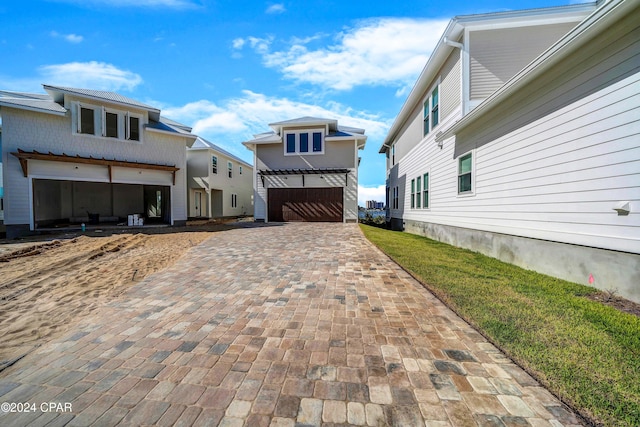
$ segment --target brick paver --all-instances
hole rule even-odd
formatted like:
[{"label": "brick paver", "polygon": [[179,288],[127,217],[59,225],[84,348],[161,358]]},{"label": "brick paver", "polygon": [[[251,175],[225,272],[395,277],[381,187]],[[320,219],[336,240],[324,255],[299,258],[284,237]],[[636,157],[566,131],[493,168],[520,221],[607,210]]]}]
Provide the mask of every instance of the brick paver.
[{"label": "brick paver", "polygon": [[[36,403],[35,413],[0,413],[0,425],[133,425],[316,426],[345,425],[382,426],[498,426],[509,425],[568,426],[581,424],[575,415],[425,289],[368,242],[355,224],[273,224],[244,226],[217,234],[193,249],[174,266],[145,279],[120,298],[99,309],[61,339],[48,343],[0,375],[0,402]],[[50,402],[63,404],[57,407],[40,406]]]}]

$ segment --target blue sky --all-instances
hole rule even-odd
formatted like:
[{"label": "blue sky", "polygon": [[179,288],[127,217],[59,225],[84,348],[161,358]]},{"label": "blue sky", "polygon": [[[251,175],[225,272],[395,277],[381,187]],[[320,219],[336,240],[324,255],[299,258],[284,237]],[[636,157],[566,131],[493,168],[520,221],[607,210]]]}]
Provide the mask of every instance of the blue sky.
[{"label": "blue sky", "polygon": [[359,168],[359,200],[384,200],[385,163],[378,150],[390,126],[448,22],[453,16],[570,4],[570,0],[500,0],[466,1],[390,0],[344,1],[325,0],[291,1],[181,0],[8,0],[0,3],[0,89],[43,93],[42,83],[114,91],[161,108],[163,115],[194,127],[194,132],[251,162],[251,153],[240,144],[254,134],[269,130],[268,123],[304,116],[313,116],[338,119],[340,124],[364,128],[369,138]]}]

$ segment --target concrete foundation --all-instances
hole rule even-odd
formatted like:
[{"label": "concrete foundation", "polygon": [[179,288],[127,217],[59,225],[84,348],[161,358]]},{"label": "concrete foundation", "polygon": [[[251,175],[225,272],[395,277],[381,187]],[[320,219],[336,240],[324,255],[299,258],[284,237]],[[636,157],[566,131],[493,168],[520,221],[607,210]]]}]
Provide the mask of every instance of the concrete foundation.
[{"label": "concrete foundation", "polygon": [[[404,220],[404,231],[420,235],[452,245],[469,249],[524,268],[576,283],[593,286],[601,290],[612,291],[624,298],[640,303],[640,254],[628,253],[510,235],[409,220]],[[591,285],[588,281],[591,274],[595,280]]]}]

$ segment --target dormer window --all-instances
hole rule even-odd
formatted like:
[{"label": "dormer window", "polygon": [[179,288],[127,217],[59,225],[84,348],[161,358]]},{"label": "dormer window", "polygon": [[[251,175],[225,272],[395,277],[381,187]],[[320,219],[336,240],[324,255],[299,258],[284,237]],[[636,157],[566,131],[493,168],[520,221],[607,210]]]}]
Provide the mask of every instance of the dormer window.
[{"label": "dormer window", "polygon": [[143,115],[134,113],[81,103],[75,103],[76,107],[73,110],[73,126],[75,134],[91,135],[99,137],[119,139],[120,140],[141,141],[142,133]]},{"label": "dormer window", "polygon": [[95,113],[94,109],[89,108],[85,107],[80,107],[80,116],[79,121],[78,132],[84,134],[91,134],[91,135],[95,134]]},{"label": "dormer window", "polygon": [[294,132],[285,132],[285,155],[292,155],[296,154],[300,155],[319,154],[324,154],[323,139],[324,132],[320,131],[308,130],[301,130]]}]

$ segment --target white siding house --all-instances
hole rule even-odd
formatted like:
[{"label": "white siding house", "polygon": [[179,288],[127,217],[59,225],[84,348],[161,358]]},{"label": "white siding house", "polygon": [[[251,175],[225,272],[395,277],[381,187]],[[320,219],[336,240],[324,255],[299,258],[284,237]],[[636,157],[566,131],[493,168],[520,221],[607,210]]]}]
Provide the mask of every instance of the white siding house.
[{"label": "white siding house", "polygon": [[187,160],[189,211],[189,217],[212,218],[253,215],[253,166],[218,146],[198,136],[194,144],[187,152]]},{"label": "white siding house", "polygon": [[254,153],[254,169],[253,177],[255,210],[254,217],[256,221],[274,222],[301,221],[357,222],[358,216],[357,202],[359,150],[364,148],[366,140],[363,129],[339,126],[336,120],[307,117],[269,124],[273,130],[259,135],[243,144]]},{"label": "white siding house", "polygon": [[82,222],[126,222],[129,214],[140,214],[150,222],[160,222],[168,224],[184,224],[187,218],[186,175],[186,149],[196,138],[188,128],[165,122],[158,109],[111,92],[44,85],[47,94],[29,94],[10,92],[0,92],[0,112],[2,119],[2,161],[3,165],[5,222],[7,237],[33,232],[45,227],[78,224]]},{"label": "white siding house", "polygon": [[[640,1],[614,1],[565,7],[454,18],[435,51],[440,53],[431,58],[380,150],[388,156],[387,181],[392,205],[387,217],[393,227],[478,251],[518,265],[577,282],[613,290],[630,299],[640,300]],[[444,84],[458,68],[461,91],[458,103],[443,93],[448,86],[457,91],[455,83]],[[433,127],[432,88],[439,82],[440,116]],[[460,66],[446,66],[452,55],[459,58]],[[424,103],[429,97],[430,117],[424,115]],[[526,59],[521,49],[532,49]],[[398,200],[393,207],[393,195],[398,194]],[[553,31],[542,30],[548,24]],[[428,132],[424,122],[430,120]]]}]

